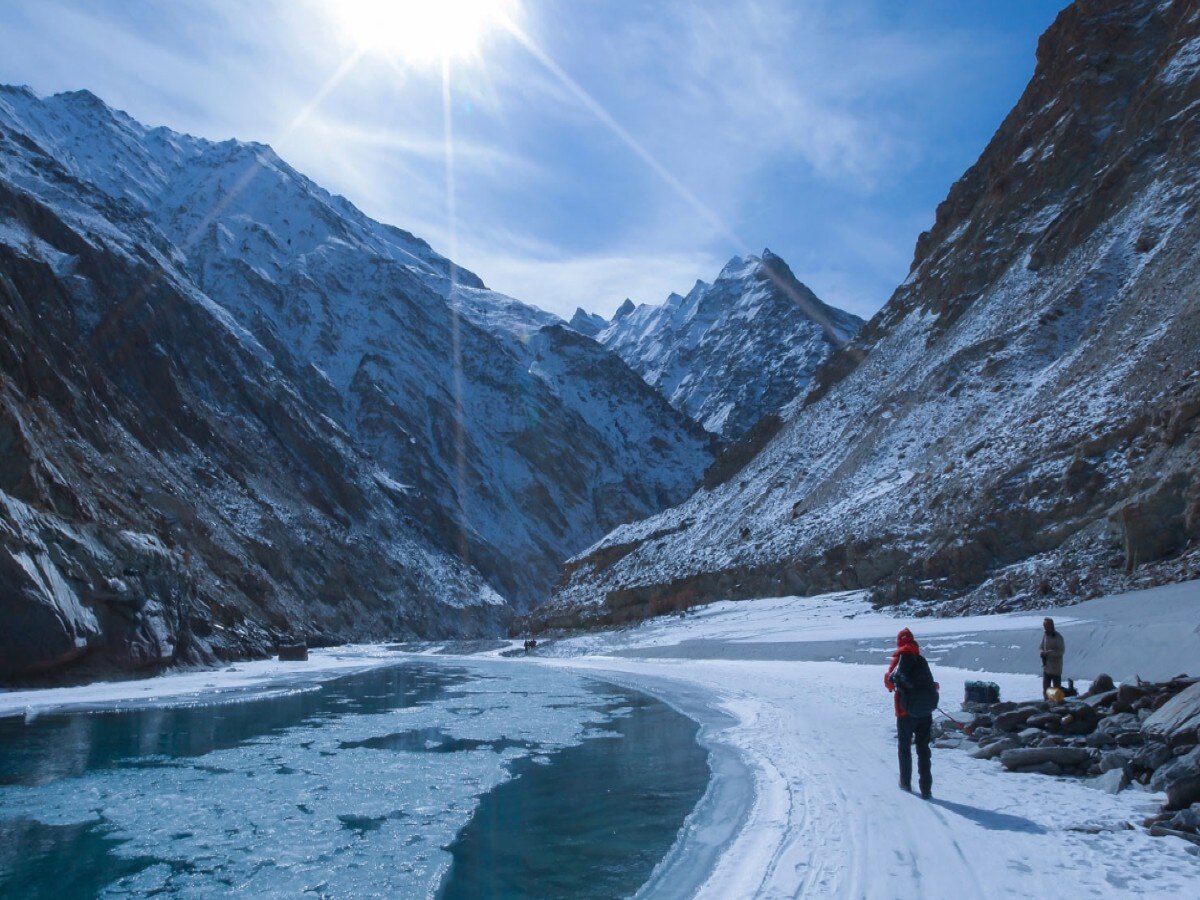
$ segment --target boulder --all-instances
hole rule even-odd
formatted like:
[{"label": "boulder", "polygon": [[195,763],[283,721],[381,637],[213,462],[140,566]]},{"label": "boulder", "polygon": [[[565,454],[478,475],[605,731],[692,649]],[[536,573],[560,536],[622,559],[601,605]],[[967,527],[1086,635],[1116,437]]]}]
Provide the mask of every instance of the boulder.
[{"label": "boulder", "polygon": [[1117,697],[1117,692],[1114,690],[1111,690],[1093,694],[1089,693],[1084,696],[1084,702],[1093,708],[1101,707],[1110,705]]},{"label": "boulder", "polygon": [[1092,682],[1085,696],[1090,698],[1096,695],[1114,691],[1115,685],[1111,676],[1101,673]]},{"label": "boulder", "polygon": [[1037,705],[1027,705],[997,715],[994,720],[994,727],[1001,731],[1010,732],[1016,731],[1024,725],[1033,716],[1041,711]]},{"label": "boulder", "polygon": [[1125,769],[1130,763],[1131,759],[1131,754],[1127,751],[1116,750],[1103,753],[1100,758],[1099,765],[1101,772],[1105,772],[1117,768]]},{"label": "boulder", "polygon": [[1113,768],[1086,782],[1087,785],[1110,794],[1117,794],[1129,785],[1130,779],[1128,772],[1122,768]]},{"label": "boulder", "polygon": [[308,649],[306,644],[298,644],[282,645],[278,645],[278,659],[281,661],[308,661]]},{"label": "boulder", "polygon": [[1196,683],[1174,696],[1149,716],[1143,724],[1143,729],[1148,733],[1168,738],[1180,732],[1196,732],[1200,727],[1200,683]]},{"label": "boulder", "polygon": [[1072,768],[1088,764],[1092,758],[1092,751],[1083,748],[1067,747],[1038,747],[1034,748],[1017,748],[1003,752],[1000,756],[1001,763],[1006,769],[1027,771],[1044,763],[1051,763],[1060,768]]},{"label": "boulder", "polygon": [[1051,712],[1047,712],[1034,715],[1029,718],[1026,724],[1032,728],[1055,731],[1057,731],[1063,726],[1063,719],[1058,715]]},{"label": "boulder", "polygon": [[1123,732],[1140,730],[1140,724],[1136,715],[1132,713],[1118,713],[1108,716],[1099,722],[1097,730],[1114,736]]},{"label": "boulder", "polygon": [[1170,827],[1181,830],[1197,832],[1200,832],[1200,803],[1196,803],[1186,809],[1181,810],[1175,813],[1169,821]]},{"label": "boulder", "polygon": [[1130,762],[1134,770],[1154,771],[1172,759],[1173,754],[1166,744],[1156,742],[1145,746],[1135,754]]},{"label": "boulder", "polygon": [[1051,776],[1058,776],[1062,774],[1062,768],[1053,762],[1046,761],[1042,763],[1033,765],[1016,770],[1024,774],[1039,774]]},{"label": "boulder", "polygon": [[1016,740],[1011,738],[1003,738],[1003,739],[984,745],[975,748],[968,752],[968,755],[976,759],[993,759],[999,756],[1006,751],[1015,749],[1020,746]]},{"label": "boulder", "polygon": [[1043,732],[1039,729],[1035,727],[1032,727],[1021,730],[1017,735],[1017,740],[1023,744],[1028,744],[1040,740],[1043,736]]},{"label": "boulder", "polygon": [[1200,746],[1186,755],[1172,760],[1158,769],[1150,780],[1150,785],[1153,790],[1166,792],[1168,800],[1167,810],[1180,810],[1200,801]]}]

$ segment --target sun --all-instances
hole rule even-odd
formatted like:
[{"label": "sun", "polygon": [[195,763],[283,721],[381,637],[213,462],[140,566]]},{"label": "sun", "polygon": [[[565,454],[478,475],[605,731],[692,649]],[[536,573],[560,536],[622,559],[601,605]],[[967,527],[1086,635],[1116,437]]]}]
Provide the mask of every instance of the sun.
[{"label": "sun", "polygon": [[329,9],[348,39],[363,53],[392,56],[410,65],[434,64],[452,60],[462,60],[478,56],[484,38],[510,20],[515,0],[333,0]]}]

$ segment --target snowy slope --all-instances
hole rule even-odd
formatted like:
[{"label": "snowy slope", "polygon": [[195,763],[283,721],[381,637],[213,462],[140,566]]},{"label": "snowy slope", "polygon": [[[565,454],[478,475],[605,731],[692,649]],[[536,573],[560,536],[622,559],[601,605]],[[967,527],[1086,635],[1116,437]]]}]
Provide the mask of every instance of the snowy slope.
[{"label": "snowy slope", "polygon": [[0,676],[43,673],[69,663],[142,672],[170,663],[206,663],[267,650],[278,640],[495,632],[503,627],[509,609],[479,575],[436,545],[416,520],[420,509],[344,433],[279,375],[263,345],[189,280],[176,248],[132,206],[80,181],[6,121],[0,141],[0,549]]},{"label": "snowy slope", "polygon": [[812,392],[786,409],[782,429],[745,466],[677,508],[616,532],[569,564],[571,578],[539,621],[563,624],[583,618],[617,621],[716,598],[872,587],[879,602],[967,596],[954,608],[993,608],[1082,598],[1126,585],[1177,579],[1196,572],[1195,541],[1200,534],[1200,367],[1200,308],[1194,286],[1200,279],[1200,147],[1181,123],[1193,120],[1200,101],[1200,59],[1189,50],[1200,37],[1200,13],[1192,3],[1077,3],[1064,11],[1039,44],[1037,70],[1025,93],[980,158],[939,206],[936,224],[919,240],[911,273],[878,315],[816,374]]},{"label": "snowy slope", "polygon": [[[733,258],[712,285],[699,281],[685,297],[674,293],[660,306],[626,304],[595,338],[617,353],[676,407],[710,431],[730,440],[740,438],[763,414],[775,411],[805,391],[816,368],[835,350],[845,345],[864,323],[857,317],[826,305],[796,279],[782,259],[766,250],[761,257]],[[585,334],[594,320],[575,315],[582,322]]]},{"label": "snowy slope", "polygon": [[635,431],[662,435],[667,452],[640,455],[624,452],[630,424],[602,403],[585,418],[561,397],[571,395],[532,372],[524,345],[536,330],[559,323],[558,318],[488,290],[476,276],[453,265],[410,234],[371,220],[341,197],[332,196],[292,169],[265,146],[230,141],[215,143],[141,125],[83,91],[43,99],[13,88],[0,99],[0,123],[40,144],[75,177],[128,205],[156,226],[176,264],[261,347],[265,360],[377,461],[391,481],[423,500],[420,524],[433,542],[464,557],[518,606],[543,596],[561,561],[614,527],[686,498],[711,458],[708,442],[684,416],[657,408],[650,388],[637,388],[632,409],[653,410],[653,417],[633,424]]}]

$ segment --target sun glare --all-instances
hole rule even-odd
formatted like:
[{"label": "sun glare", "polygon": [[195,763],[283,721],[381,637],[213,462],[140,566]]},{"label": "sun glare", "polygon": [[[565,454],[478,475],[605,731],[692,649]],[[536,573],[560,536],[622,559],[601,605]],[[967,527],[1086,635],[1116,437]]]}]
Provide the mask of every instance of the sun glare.
[{"label": "sun glare", "polygon": [[362,52],[380,55],[391,55],[411,65],[440,63],[447,60],[460,60],[477,56],[486,34],[502,26],[512,12],[513,0],[334,0],[329,7],[348,37]]}]

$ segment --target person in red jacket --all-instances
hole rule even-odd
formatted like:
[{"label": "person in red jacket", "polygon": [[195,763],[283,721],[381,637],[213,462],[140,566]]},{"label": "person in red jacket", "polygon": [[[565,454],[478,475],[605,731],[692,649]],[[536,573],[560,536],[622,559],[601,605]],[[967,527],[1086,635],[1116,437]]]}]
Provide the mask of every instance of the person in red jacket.
[{"label": "person in red jacket", "polygon": [[918,764],[919,788],[923,799],[931,799],[932,779],[930,742],[933,710],[937,707],[939,686],[934,682],[927,663],[920,654],[919,646],[909,629],[903,628],[897,636],[896,647],[884,678],[885,687],[894,694],[900,776],[899,783],[902,790],[911,791],[912,767],[912,745],[915,739]]}]

